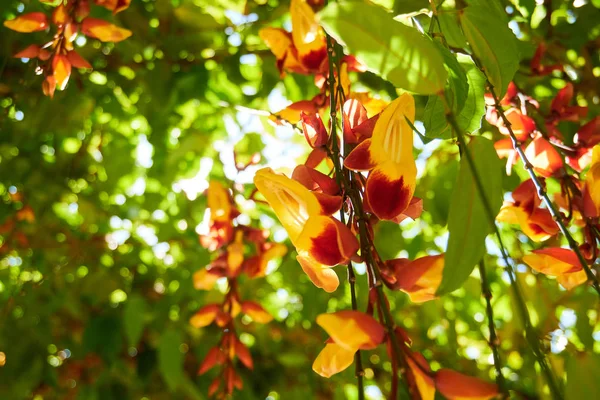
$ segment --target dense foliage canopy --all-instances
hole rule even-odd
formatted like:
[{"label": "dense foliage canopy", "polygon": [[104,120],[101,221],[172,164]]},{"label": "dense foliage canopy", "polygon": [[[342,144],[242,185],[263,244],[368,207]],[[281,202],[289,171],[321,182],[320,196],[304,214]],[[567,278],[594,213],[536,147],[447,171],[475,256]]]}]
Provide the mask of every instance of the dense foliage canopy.
[{"label": "dense foliage canopy", "polygon": [[600,0],[290,0],[2,0],[0,8],[0,172],[0,399],[202,399],[210,397],[244,399],[487,399],[494,398],[593,399],[600,393],[599,238],[600,234]]}]

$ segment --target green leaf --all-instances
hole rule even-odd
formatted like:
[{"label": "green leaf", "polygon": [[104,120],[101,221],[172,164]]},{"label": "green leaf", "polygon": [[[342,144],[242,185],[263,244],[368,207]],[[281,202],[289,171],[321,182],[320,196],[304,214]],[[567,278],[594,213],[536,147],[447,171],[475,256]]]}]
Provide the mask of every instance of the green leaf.
[{"label": "green leaf", "polygon": [[473,64],[469,57],[463,56],[459,56],[459,61],[466,72],[469,87],[466,101],[460,113],[457,117],[457,121],[461,129],[468,133],[473,133],[477,131],[481,128],[481,123],[482,119],[485,114],[485,77],[481,71]]},{"label": "green leaf", "polygon": [[361,2],[330,3],[319,15],[321,24],[330,35],[343,45],[373,72],[378,74],[398,87],[420,94],[434,94],[442,90],[446,81],[447,73],[443,66],[443,59],[433,42],[416,30],[393,19],[393,15],[378,6]]},{"label": "green leaf", "polygon": [[182,342],[181,332],[170,329],[162,334],[158,348],[158,353],[159,369],[170,390],[173,391],[181,385],[184,376],[183,363],[184,357],[179,348]]},{"label": "green leaf", "polygon": [[138,295],[133,296],[126,302],[123,315],[125,332],[130,346],[135,346],[139,341],[143,332],[145,321],[145,316],[148,307],[144,298]]},{"label": "green leaf", "polygon": [[[458,115],[464,106],[468,93],[468,85],[467,78],[464,71],[454,55],[439,43],[434,42],[444,59],[444,66],[448,73],[448,79],[444,90],[446,98],[451,107],[453,114]],[[425,109],[423,119],[425,130],[425,136],[429,138],[448,138],[451,136],[449,127],[445,117],[445,110],[444,103],[439,96],[430,96]]]},{"label": "green leaf", "polygon": [[429,9],[429,0],[395,0],[394,3],[393,10],[395,14],[406,14],[415,12],[419,11],[423,9]]},{"label": "green leaf", "polygon": [[[445,259],[445,265],[441,284],[437,292],[439,296],[460,288],[470,275],[474,267],[481,259],[485,252],[485,239],[491,229],[489,220],[466,158],[463,154],[460,164],[458,179],[452,195],[448,220],[449,239]],[[470,152],[482,183],[485,195],[490,204],[494,217],[498,212],[502,203],[502,165],[491,141],[482,137],[474,137],[468,146]]]},{"label": "green leaf", "polygon": [[480,62],[489,80],[494,86],[499,97],[503,96],[519,65],[519,52],[514,35],[502,18],[490,18],[495,8],[479,6],[468,6],[460,15],[460,20],[463,31],[475,55]]},{"label": "green leaf", "polygon": [[565,394],[565,399],[570,400],[593,399],[600,393],[600,381],[598,377],[600,373],[600,355],[586,352],[573,355],[568,359],[566,367],[567,379]]},{"label": "green leaf", "polygon": [[460,28],[460,27],[456,12],[445,12],[443,11],[438,14],[438,20],[445,38],[449,46],[457,48],[466,48],[467,44],[465,37]]},{"label": "green leaf", "polygon": [[[478,131],[481,126],[481,120],[485,113],[485,77],[481,72],[472,62],[469,57],[465,56],[459,55],[458,59],[461,67],[462,75],[466,70],[466,77],[468,84],[468,92],[459,113],[453,110],[457,116],[457,121],[461,129],[469,134]],[[446,121],[443,102],[439,96],[430,96],[426,105],[423,117],[423,121],[425,128],[425,137],[432,139],[437,138],[444,139],[452,138],[452,132],[449,125]],[[457,77],[454,85],[449,85],[446,89],[456,93],[463,90],[462,84]],[[448,75],[453,76],[452,71]]]}]

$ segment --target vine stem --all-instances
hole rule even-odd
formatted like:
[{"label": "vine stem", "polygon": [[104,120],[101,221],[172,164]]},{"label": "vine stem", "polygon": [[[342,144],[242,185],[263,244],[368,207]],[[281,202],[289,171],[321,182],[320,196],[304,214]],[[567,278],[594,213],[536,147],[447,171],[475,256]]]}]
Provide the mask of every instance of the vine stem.
[{"label": "vine stem", "polygon": [[577,242],[569,231],[564,223],[561,215],[550,199],[543,185],[536,174],[533,166],[529,161],[525,154],[524,150],[520,146],[512,127],[503,110],[498,97],[484,70],[481,66],[477,59],[473,57],[475,62],[486,78],[488,89],[494,100],[494,106],[501,117],[509,133],[513,147],[520,157],[526,170],[534,184],[539,198],[543,201],[561,232],[565,237],[571,250],[574,251],[579,261],[594,289],[600,296],[600,283],[588,264],[580,250]]},{"label": "vine stem", "polygon": [[496,373],[496,382],[502,393],[504,399],[509,398],[509,392],[506,385],[506,381],[501,368],[501,360],[499,350],[499,339],[497,335],[494,319],[493,307],[491,302],[492,298],[492,293],[486,274],[486,270],[483,258],[479,263],[479,270],[483,297],[485,298],[486,304],[486,312],[488,320],[489,338],[488,342],[493,354],[494,365]]},{"label": "vine stem", "polygon": [[[374,279],[373,287],[376,291],[379,307],[382,312],[384,322],[388,337],[391,343],[394,360],[402,366],[401,371],[406,371],[409,392],[413,399],[420,400],[420,394],[416,388],[416,383],[405,360],[395,332],[395,326],[383,288],[381,277],[372,253],[375,249],[370,242],[367,225],[368,219],[362,206],[362,200],[359,193],[352,183],[351,179],[343,172],[340,162],[340,152],[336,130],[337,112],[337,98],[333,90],[335,83],[334,65],[339,62],[339,56],[342,50],[327,33],[326,34],[329,68],[330,104],[330,129],[331,150],[327,149],[328,154],[334,165],[336,179],[340,182],[345,194],[350,200],[358,222],[361,254]],[[362,378],[363,373],[360,352],[357,352],[355,357],[356,367],[356,373],[359,385],[359,399],[364,399],[364,392]],[[352,301],[355,310],[356,296],[354,288],[355,275],[350,262],[348,269],[348,277],[351,289]],[[395,381],[398,376],[394,376]]]},{"label": "vine stem", "polygon": [[[332,144],[332,151],[328,155],[334,164],[336,182],[340,188],[343,182],[343,174],[339,165],[340,152],[337,141],[336,122],[337,100],[336,96],[334,67],[336,63],[339,63],[339,56],[335,52],[334,42],[328,34],[326,35],[329,70],[330,111],[330,133]],[[364,370],[362,364],[361,350],[358,350],[355,354],[355,375],[357,380],[358,400],[365,400],[364,383]],[[347,270],[347,277],[350,288],[351,300],[352,309],[356,311],[358,308],[355,284],[356,279],[352,263],[348,261]],[[345,224],[345,216],[343,206],[340,210],[340,221]]]},{"label": "vine stem", "polygon": [[480,195],[488,221],[493,229],[499,245],[503,259],[506,265],[510,282],[516,301],[517,308],[524,324],[525,336],[547,382],[551,395],[554,400],[562,400],[563,397],[559,389],[554,373],[549,364],[547,359],[538,333],[531,321],[528,310],[519,285],[507,251],[503,243],[500,232],[496,224],[494,214],[484,189],[480,175],[476,167],[471,153],[466,144],[464,135],[443,94],[442,93],[441,98],[445,105],[447,121],[455,132],[461,149],[466,159],[474,180],[475,185]]}]

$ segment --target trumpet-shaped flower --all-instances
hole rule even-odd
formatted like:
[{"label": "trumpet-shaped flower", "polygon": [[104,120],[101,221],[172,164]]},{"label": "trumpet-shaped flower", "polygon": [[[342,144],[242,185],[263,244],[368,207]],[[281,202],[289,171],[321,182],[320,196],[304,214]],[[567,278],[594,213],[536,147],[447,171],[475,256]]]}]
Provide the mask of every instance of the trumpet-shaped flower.
[{"label": "trumpet-shaped flower", "polygon": [[523,257],[523,261],[533,269],[546,275],[555,276],[558,282],[566,289],[571,289],[585,282],[587,279],[586,273],[583,269],[575,252],[569,249],[559,248],[549,248],[545,249],[537,250]]},{"label": "trumpet-shaped flower", "polygon": [[301,266],[315,285],[329,292],[335,291],[339,283],[337,275],[330,268],[339,264],[347,262],[357,250],[359,246],[357,239],[345,225],[329,216],[340,208],[341,202],[339,197],[311,191],[300,183],[274,171],[269,168],[264,168],[256,173],[254,180],[257,188],[262,194],[273,209],[279,220],[286,230],[291,241],[298,251],[297,258]]},{"label": "trumpet-shaped flower", "polygon": [[326,48],[325,35],[318,23],[314,12],[306,0],[292,0],[290,6],[290,12],[292,23],[292,34],[282,29],[276,28],[264,28],[258,34],[271,50],[277,59],[277,65],[281,73],[287,71],[305,74],[319,72],[322,68],[323,63],[326,58]]},{"label": "trumpet-shaped flower", "polygon": [[436,389],[449,400],[487,400],[496,397],[499,393],[497,385],[484,381],[475,377],[468,376],[449,369],[440,369],[435,375]]},{"label": "trumpet-shaped flower", "polygon": [[317,317],[317,322],[330,336],[330,340],[315,360],[313,364],[313,370],[322,376],[329,377],[344,370],[352,364],[355,352],[361,349],[373,349],[383,342],[385,335],[385,331],[382,325],[372,317],[359,311],[352,311],[348,310],[329,314],[322,314]]},{"label": "trumpet-shaped flower", "polygon": [[550,213],[547,209],[540,207],[540,200],[537,194],[533,181],[527,180],[520,184],[512,193],[513,202],[505,202],[497,218],[498,221],[514,224],[519,224],[523,232],[531,239],[536,242],[543,241],[558,233],[558,228]]},{"label": "trumpet-shaped flower", "polygon": [[392,288],[401,290],[408,294],[411,300],[416,303],[424,302],[436,298],[435,294],[442,280],[442,273],[444,266],[444,255],[433,255],[419,258],[413,261],[405,259],[397,259],[386,261],[386,264],[389,268],[389,272],[387,272],[386,281]]},{"label": "trumpet-shaped flower", "polygon": [[409,206],[415,189],[417,168],[413,155],[413,131],[407,120],[414,121],[415,113],[415,105],[413,97],[409,94],[405,93],[388,105],[378,118],[373,131],[372,137],[363,141],[349,154],[344,163],[346,168],[357,171],[370,171],[366,184],[366,206],[378,219],[392,220],[401,214]]}]

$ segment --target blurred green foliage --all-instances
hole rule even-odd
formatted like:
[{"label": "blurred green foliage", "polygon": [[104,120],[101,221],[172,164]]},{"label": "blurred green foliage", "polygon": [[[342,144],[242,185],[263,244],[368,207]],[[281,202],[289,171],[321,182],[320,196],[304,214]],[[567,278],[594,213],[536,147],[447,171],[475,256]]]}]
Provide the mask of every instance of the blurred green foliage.
[{"label": "blurred green foliage", "polygon": [[[196,376],[197,366],[220,334],[215,326],[199,330],[189,327],[188,318],[203,304],[220,299],[221,293],[195,291],[191,275],[211,261],[211,254],[199,245],[197,229],[205,217],[207,178],[249,183],[252,171],[237,173],[233,167],[233,149],[244,163],[256,152],[263,152],[263,163],[303,162],[306,146],[290,128],[273,128],[258,110],[277,111],[289,102],[312,98],[317,92],[311,77],[289,75],[281,79],[273,56],[257,36],[260,27],[288,25],[287,3],[274,0],[134,0],[128,10],[115,17],[98,9],[99,15],[133,31],[133,37],[117,45],[78,40],[79,52],[94,65],[94,72],[75,72],[67,89],[50,99],[42,95],[35,62],[10,58],[15,52],[42,39],[45,32],[23,35],[0,27],[0,350],[5,358],[0,367],[0,399],[204,399],[213,375]],[[242,370],[244,390],[236,393],[235,399],[355,399],[355,381],[351,368],[327,381],[312,372],[311,365],[327,336],[314,322],[317,314],[350,308],[349,286],[344,285],[332,296],[311,285],[293,257],[286,256],[277,270],[263,279],[242,282],[242,296],[260,301],[276,318],[269,325],[244,324],[242,340],[250,347],[256,370]],[[599,115],[600,14],[598,1],[552,1],[551,11],[538,1],[504,1],[524,60],[531,59],[537,42],[552,36],[549,58],[565,66],[565,73],[533,78],[520,71],[515,79],[520,88],[536,97],[544,109],[567,78],[574,81],[580,104],[588,104],[591,116]],[[435,369],[444,366],[493,380],[485,308],[476,271],[461,289],[431,302],[415,306],[399,291],[389,295],[394,316]],[[416,222],[379,223],[375,243],[384,258],[413,257],[445,250],[450,199],[458,171],[458,151],[452,139],[416,146],[421,174],[416,195],[425,199],[425,212]],[[596,296],[583,286],[566,293],[555,281],[518,265],[519,276],[534,321],[542,334],[553,366],[561,378],[579,350],[600,350]],[[532,398],[543,396],[542,381],[512,305],[511,293],[496,250],[487,256],[504,371],[513,390]],[[391,366],[383,347],[364,356],[368,391],[373,399],[388,391]],[[509,226],[503,228],[504,240],[515,260],[538,246]],[[352,76],[356,88],[368,89],[386,99],[395,94],[389,83],[370,73]],[[0,3],[0,20],[9,19],[23,11],[48,10],[36,0],[5,0]],[[270,228],[275,222],[271,210],[236,199],[255,225]],[[383,5],[403,14],[427,7],[427,1],[394,1]],[[358,295],[363,308],[367,294],[366,277],[358,267]],[[503,178],[503,191],[511,191],[519,184],[519,174]],[[424,120],[426,100],[418,100],[417,119]],[[586,368],[598,370],[598,359],[587,355]],[[499,134],[485,123],[481,131],[489,138]],[[273,230],[276,240],[282,229],[275,224]],[[582,386],[593,377],[581,376]],[[419,18],[427,30],[428,17]],[[342,282],[346,272],[338,267]]]}]

